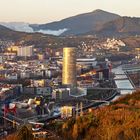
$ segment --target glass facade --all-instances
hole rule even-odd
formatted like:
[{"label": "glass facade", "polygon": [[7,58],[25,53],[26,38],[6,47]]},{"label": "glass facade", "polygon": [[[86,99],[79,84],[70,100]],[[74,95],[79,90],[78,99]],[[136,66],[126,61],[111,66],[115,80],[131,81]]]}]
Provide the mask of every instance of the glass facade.
[{"label": "glass facade", "polygon": [[67,85],[76,86],[77,81],[76,78],[76,48],[72,47],[71,48],[67,47],[69,48],[63,48],[63,64],[62,79],[62,83],[63,85]]}]

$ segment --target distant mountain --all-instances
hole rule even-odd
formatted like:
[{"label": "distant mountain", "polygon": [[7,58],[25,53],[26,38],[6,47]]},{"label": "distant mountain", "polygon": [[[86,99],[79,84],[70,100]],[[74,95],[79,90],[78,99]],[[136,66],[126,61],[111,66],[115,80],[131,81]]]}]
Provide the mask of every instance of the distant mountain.
[{"label": "distant mountain", "polygon": [[[1,25],[0,26],[0,39],[14,40],[17,40],[19,36],[19,32],[18,34],[17,32],[10,29]],[[21,34],[21,33],[20,32],[20,34]]]},{"label": "distant mountain", "polygon": [[11,29],[9,29],[4,26],[0,25],[0,30],[3,31],[1,30],[5,30],[9,31]]},{"label": "distant mountain", "polygon": [[[9,40],[11,40],[15,42],[18,41],[25,40],[29,40],[29,36],[32,40],[32,36],[38,36],[36,34],[32,33],[21,32],[15,31],[4,26],[0,25],[0,39]],[[42,34],[39,35],[42,36]]]},{"label": "distant mountain", "polygon": [[88,34],[94,34],[104,36],[123,36],[136,35],[140,35],[140,18],[130,17],[121,17],[113,21],[111,21],[100,26],[98,26],[98,27],[95,32],[95,30],[93,30],[87,33]]},{"label": "distant mountain", "polygon": [[6,27],[15,31],[25,32],[32,33],[35,31],[30,27],[28,23],[22,22],[0,22],[0,25],[2,25]]},{"label": "distant mountain", "polygon": [[[45,35],[41,33],[30,33],[22,32],[14,31],[10,29],[8,29],[8,28],[1,25],[0,26],[0,39],[5,40],[10,40],[16,42],[14,43],[18,43],[23,42],[23,44],[28,45],[35,45],[37,47],[46,47],[49,45],[47,44],[52,44],[59,43],[59,41],[60,39],[57,37],[50,35]],[[59,44],[57,45],[61,46]]]},{"label": "distant mountain", "polygon": [[31,24],[30,27],[33,28],[34,31],[39,32],[45,33],[49,33],[51,34],[56,33],[56,35],[75,35],[82,34],[88,32],[92,30],[96,30],[96,27],[100,25],[116,19],[120,17],[119,15],[111,13],[101,10],[95,10],[95,11],[88,13],[82,14],[75,16],[64,19],[60,21],[50,23],[46,24],[39,25],[35,24]]},{"label": "distant mountain", "polygon": [[140,35],[140,18],[130,17],[122,17],[116,14],[111,13],[101,10],[95,10],[95,11],[88,13],[78,15],[67,18],[60,21],[44,24],[31,24],[20,22],[12,22],[8,23],[0,22],[0,24],[6,27],[15,31],[17,31],[31,33],[37,32],[45,34],[49,34],[58,36],[77,35],[91,35],[89,34],[100,36],[106,36],[104,37],[111,36],[131,36]]}]

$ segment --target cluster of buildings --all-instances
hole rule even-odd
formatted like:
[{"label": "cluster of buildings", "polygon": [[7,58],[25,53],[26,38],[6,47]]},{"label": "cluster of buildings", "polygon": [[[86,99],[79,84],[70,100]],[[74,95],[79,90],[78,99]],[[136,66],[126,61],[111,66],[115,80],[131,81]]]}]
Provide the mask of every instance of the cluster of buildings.
[{"label": "cluster of buildings", "polygon": [[120,46],[121,47],[127,46],[126,45],[123,41],[119,40],[113,38],[113,39],[108,38],[104,44],[102,45],[106,48],[105,49],[109,50],[114,49],[118,51],[120,50]]},{"label": "cluster of buildings", "polygon": [[6,40],[0,39],[0,49],[2,53],[5,49],[6,48],[10,46],[14,45],[14,42],[10,40]]},{"label": "cluster of buildings", "polygon": [[[68,46],[56,51],[55,53],[48,49],[44,52],[38,53],[38,48],[34,48],[34,46],[12,46],[7,48],[3,55],[1,59],[3,59],[4,57],[5,61],[1,61],[0,75],[1,83],[9,83],[11,86],[14,85],[14,88],[10,88],[5,91],[1,89],[1,101],[5,101],[7,99],[11,98],[15,99],[22,95],[26,95],[27,100],[33,101],[33,103],[28,103],[28,101],[21,101],[22,99],[16,103],[19,107],[21,104],[22,111],[27,109],[30,112],[34,110],[35,114],[39,115],[50,113],[50,110],[48,109],[48,105],[53,106],[54,103],[51,104],[52,100],[60,104],[61,108],[61,112],[63,117],[67,117],[72,115],[73,107],[77,101],[85,98],[87,94],[88,88],[92,88],[98,86],[99,81],[109,79],[110,68],[109,65],[109,61],[105,62],[105,64],[101,64],[97,62],[96,58],[81,58],[77,55],[78,49],[72,46]],[[15,57],[10,59],[5,58],[5,53],[15,53]],[[68,103],[71,105],[68,107],[64,107]],[[35,100],[34,97],[39,98],[39,100]],[[35,57],[36,54],[39,57]],[[50,55],[50,57],[45,57]],[[31,114],[31,112],[26,115]],[[87,102],[84,104],[88,104]]]},{"label": "cluster of buildings", "polygon": [[[32,58],[33,54],[34,54],[34,50],[33,46],[13,46],[6,49],[9,50],[7,51],[16,53],[19,58],[20,59],[15,61],[13,58],[13,61],[9,60],[1,61],[0,77],[2,81],[11,81],[16,83],[18,80],[19,84],[21,80],[28,80],[29,82],[27,86],[23,88],[25,93],[35,93],[38,95],[50,95],[52,92],[52,97],[55,98],[66,98],[70,95],[74,97],[85,95],[86,95],[86,90],[80,88],[85,88],[90,85],[91,87],[97,84],[95,80],[93,80],[93,76],[98,75],[96,71],[100,69],[95,58],[77,58],[77,48],[73,47],[67,47],[63,48],[63,56],[56,57],[42,58],[43,53],[38,55],[40,56],[36,59],[26,59],[26,57],[27,57]],[[103,77],[100,73],[100,80],[102,76]],[[22,57],[25,57],[23,61]],[[77,93],[79,94],[74,94]]]},{"label": "cluster of buildings", "polygon": [[135,55],[136,62],[137,60],[139,63],[140,59],[140,48],[135,48],[136,57]]},{"label": "cluster of buildings", "polygon": [[17,84],[8,84],[0,83],[0,101],[6,101],[7,100],[8,102],[8,99],[13,98],[15,96],[16,97],[20,95],[21,92],[22,94],[22,89],[23,91],[22,86],[23,85]]},{"label": "cluster of buildings", "polygon": [[11,56],[13,53],[13,57],[14,56],[17,57],[15,56],[20,57],[32,57],[34,54],[33,50],[33,46],[32,45],[30,46],[16,46],[12,45],[14,46],[7,47],[7,49],[6,53],[10,53],[9,54],[11,53]]},{"label": "cluster of buildings", "polygon": [[81,41],[78,46],[78,52],[79,56],[82,56],[86,57],[84,56],[91,58],[93,56],[100,57],[104,57],[102,56],[106,57],[107,55],[109,56],[114,55],[114,52],[120,53],[125,52],[127,51],[123,51],[127,48],[123,49],[125,46],[126,48],[126,44],[121,40],[113,38],[107,38],[106,40],[104,39],[99,40],[97,39],[92,39],[94,40],[90,39],[85,41]]},{"label": "cluster of buildings", "polygon": [[[121,47],[126,47],[124,41],[114,39],[108,39],[105,41],[100,42],[96,40],[87,40],[87,42],[80,42],[80,45],[76,47],[71,46],[67,46],[63,48],[59,48],[55,49],[51,48],[35,48],[34,45],[26,46],[16,46],[13,44],[8,44],[4,50],[0,54],[0,107],[2,108],[1,104],[7,101],[14,103],[17,109],[18,115],[21,117],[23,114],[24,118],[35,117],[35,120],[38,120],[38,116],[45,115],[46,119],[49,115],[56,114],[61,114],[61,118],[66,118],[79,115],[83,116],[83,108],[94,102],[91,100],[89,98],[94,96],[92,95],[88,96],[89,89],[104,87],[106,87],[106,83],[109,83],[112,68],[111,63],[107,58],[105,61],[99,62],[96,58],[96,56],[106,56],[105,50],[108,52],[112,50],[116,53],[116,49],[119,53]],[[113,94],[114,94],[111,90],[106,92],[102,91],[103,94],[98,95],[98,91],[95,99],[105,99]],[[60,108],[56,112],[55,111],[56,108]],[[136,51],[140,51],[138,48]],[[92,57],[95,56],[95,58]]]}]

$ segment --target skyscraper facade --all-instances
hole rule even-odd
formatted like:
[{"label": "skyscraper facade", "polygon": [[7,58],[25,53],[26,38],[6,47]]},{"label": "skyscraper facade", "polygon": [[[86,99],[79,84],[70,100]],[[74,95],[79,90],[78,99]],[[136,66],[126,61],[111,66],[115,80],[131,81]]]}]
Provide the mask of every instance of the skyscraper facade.
[{"label": "skyscraper facade", "polygon": [[75,87],[77,83],[76,76],[76,48],[74,47],[67,47],[63,48],[63,64],[62,79],[62,84],[65,85],[69,85]]}]

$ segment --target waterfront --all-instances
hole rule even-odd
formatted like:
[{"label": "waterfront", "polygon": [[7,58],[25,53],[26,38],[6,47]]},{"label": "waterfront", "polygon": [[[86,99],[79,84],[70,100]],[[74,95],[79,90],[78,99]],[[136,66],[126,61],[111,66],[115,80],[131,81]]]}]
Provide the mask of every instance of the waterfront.
[{"label": "waterfront", "polygon": [[122,65],[121,65],[116,68],[112,69],[112,72],[116,75],[114,79],[115,81],[115,85],[116,83],[117,88],[123,89],[123,88],[126,90],[120,90],[120,95],[118,95],[111,101],[114,101],[123,95],[130,94],[132,94],[133,91],[135,91],[133,86],[129,80],[129,79],[126,75],[124,71],[122,69]]}]

